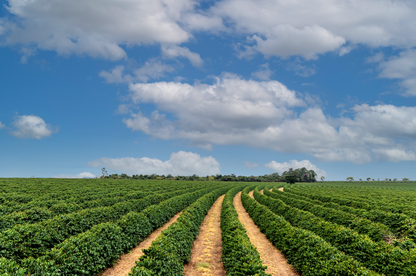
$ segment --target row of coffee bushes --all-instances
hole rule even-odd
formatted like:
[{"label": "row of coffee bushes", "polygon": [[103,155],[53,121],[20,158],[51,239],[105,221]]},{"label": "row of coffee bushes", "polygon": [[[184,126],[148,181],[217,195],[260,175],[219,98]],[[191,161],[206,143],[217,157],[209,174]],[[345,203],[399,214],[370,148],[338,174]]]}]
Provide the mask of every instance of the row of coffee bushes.
[{"label": "row of coffee bushes", "polygon": [[324,207],[313,203],[308,201],[296,199],[290,196],[291,195],[275,189],[268,195],[274,198],[278,198],[287,204],[293,207],[310,212],[315,215],[320,217],[324,219],[350,228],[355,230],[359,233],[367,235],[375,241],[381,241],[391,233],[388,227],[380,223],[373,222],[367,219],[339,210]]},{"label": "row of coffee bushes", "polygon": [[[85,202],[81,204],[73,204],[71,200],[66,201],[60,201],[48,208],[44,207],[34,207],[21,212],[16,212],[6,215],[0,216],[0,232],[9,229],[18,224],[22,224],[35,223],[52,218],[55,216],[62,214],[66,214],[86,209],[111,206],[120,202],[139,199],[154,194],[154,192],[140,192],[134,191],[134,192],[126,194],[122,196],[107,197]],[[194,188],[183,190],[189,192],[199,189],[199,187],[194,187]],[[179,192],[180,189],[176,189],[175,193]]]},{"label": "row of coffee bushes", "polygon": [[[97,275],[106,268],[111,266],[120,255],[130,250],[149,235],[155,228],[152,223],[151,218],[147,215],[152,214],[152,219],[157,218],[158,221],[165,223],[173,216],[187,206],[188,206],[215,188],[210,188],[210,190],[204,189],[196,192],[183,194],[169,199],[160,203],[159,205],[149,207],[140,213],[136,212],[131,212],[125,215],[120,219],[114,222],[109,222],[96,225],[89,230],[85,232],[70,238],[59,244],[43,256],[36,259],[32,258],[24,259],[21,265],[27,269],[27,273],[34,276],[49,275]],[[147,209],[151,208],[151,212]]]},{"label": "row of coffee bushes", "polygon": [[49,219],[55,216],[79,211],[85,209],[110,206],[120,202],[126,201],[130,199],[139,199],[152,194],[152,192],[142,193],[144,192],[134,192],[123,197],[117,196],[89,201],[87,201],[81,204],[76,204],[74,200],[70,199],[66,201],[64,200],[50,200],[46,202],[37,201],[44,207],[33,206],[33,202],[28,206],[23,207],[23,211],[18,211],[0,216],[0,232],[11,228],[15,225],[20,224],[34,223]]},{"label": "row of coffee bushes", "polygon": [[[163,185],[159,183],[153,183],[150,187],[143,186],[143,184],[138,185],[132,189],[128,187],[122,187],[115,191],[113,187],[107,190],[103,187],[98,187],[93,191],[89,191],[80,194],[78,190],[72,190],[63,195],[52,193],[48,193],[42,196],[30,195],[34,199],[26,204],[16,201],[7,201],[0,205],[0,216],[31,209],[39,207],[52,208],[63,203],[78,204],[80,209],[90,208],[102,206],[108,206],[114,204],[118,199],[118,202],[134,199],[139,199],[154,193],[169,192],[175,191],[179,189],[188,189],[193,187],[185,182],[183,182],[176,185]],[[203,186],[210,187],[204,183],[197,186]]]},{"label": "row of coffee bushes", "polygon": [[345,187],[344,185],[340,186],[330,187],[332,186],[324,187],[320,187],[320,188],[313,186],[308,187],[310,191],[314,193],[318,193],[324,195],[331,195],[333,194],[342,197],[353,198],[359,201],[362,201],[370,203],[376,203],[380,201],[400,206],[406,210],[409,205],[414,207],[416,204],[416,191],[407,189],[402,189],[398,186],[393,185],[389,184],[392,185],[388,188],[372,187],[365,187],[367,186],[359,187]]},{"label": "row of coffee bushes", "polygon": [[232,189],[226,193],[222,205],[221,217],[222,253],[222,259],[225,269],[229,275],[269,275],[265,273],[266,267],[262,265],[259,253],[253,244],[251,243],[244,227],[240,222],[233,203],[233,197],[245,187],[241,187],[237,187]]},{"label": "row of coffee bushes", "polygon": [[183,264],[189,262],[193,243],[197,236],[202,222],[211,207],[218,197],[228,191],[232,186],[217,189],[199,199],[194,203],[185,209],[176,222],[171,225],[164,231],[157,238],[148,249],[144,250],[145,255],[141,257],[129,275],[137,276],[150,275],[182,275],[184,269]]},{"label": "row of coffee bushes", "polygon": [[407,237],[412,240],[416,240],[416,221],[408,216],[402,213],[394,213],[376,209],[372,210],[361,209],[339,204],[334,202],[329,202],[325,203],[299,194],[293,193],[289,193],[291,197],[295,198],[299,200],[305,200],[317,205],[321,205],[324,207],[349,213],[357,215],[357,216],[371,220],[371,221],[381,223],[387,226],[394,234],[398,236]]},{"label": "row of coffee bushes", "polygon": [[314,189],[305,189],[305,191],[302,189],[297,189],[291,192],[298,193],[323,202],[334,202],[342,205],[346,205],[351,207],[364,209],[369,210],[378,209],[389,212],[398,213],[404,213],[411,217],[411,218],[416,219],[416,215],[415,206],[411,204],[397,204],[391,203],[387,201],[374,200],[368,199],[366,200],[352,196],[337,196],[336,194],[329,196],[323,195],[319,193],[314,192]]},{"label": "row of coffee bushes", "polygon": [[75,213],[60,215],[48,220],[33,224],[17,225],[12,228],[0,233],[0,257],[4,257],[18,261],[24,258],[33,257],[38,257],[43,255],[57,244],[74,235],[84,232],[97,224],[119,219],[122,216],[133,210],[139,212],[152,205],[158,204],[163,201],[173,197],[185,193],[181,189],[180,191],[161,194],[154,194],[141,199],[118,203],[110,207],[101,207],[83,210]]},{"label": "row of coffee bushes", "polygon": [[282,217],[275,214],[267,207],[259,203],[250,197],[247,193],[249,189],[244,189],[242,195],[242,200],[244,206],[251,217],[260,229],[267,237],[285,256],[290,264],[303,276],[319,276],[323,275],[340,276],[352,276],[363,275],[370,276],[381,275],[366,268],[360,263],[336,248],[317,235],[310,231],[299,228],[293,226]]},{"label": "row of coffee bushes", "polygon": [[255,190],[254,195],[257,201],[266,206],[277,215],[281,215],[290,223],[294,226],[311,231],[318,235],[322,238],[350,256],[359,261],[368,268],[381,274],[394,276],[397,275],[416,275],[416,255],[412,253],[390,245],[382,241],[378,242],[374,242],[367,235],[361,235],[350,229],[327,221],[310,213],[288,205],[278,198],[276,199],[270,197],[273,193],[265,190],[263,195]]}]

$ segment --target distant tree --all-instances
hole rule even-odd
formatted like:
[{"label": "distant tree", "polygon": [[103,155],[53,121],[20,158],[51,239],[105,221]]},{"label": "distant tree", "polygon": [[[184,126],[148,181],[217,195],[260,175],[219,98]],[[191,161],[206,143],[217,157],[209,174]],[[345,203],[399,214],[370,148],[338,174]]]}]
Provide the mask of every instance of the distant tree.
[{"label": "distant tree", "polygon": [[352,177],[347,177],[346,180],[349,181],[354,181],[354,178]]},{"label": "distant tree", "polygon": [[290,185],[295,183],[297,181],[297,177],[293,175],[289,175],[285,176],[285,179],[286,183],[290,184]]},{"label": "distant tree", "polygon": [[326,179],[324,178],[326,177],[322,176],[320,177],[321,181],[324,181]]},{"label": "distant tree", "polygon": [[397,180],[397,178],[394,178],[393,181],[396,182]]},{"label": "distant tree", "polygon": [[402,181],[409,181],[409,178],[403,178]]},{"label": "distant tree", "polygon": [[359,180],[362,181],[361,177]]},{"label": "distant tree", "polygon": [[388,181],[388,178],[385,178],[384,181]]},{"label": "distant tree", "polygon": [[369,177],[368,176],[367,181],[370,181],[372,179]]},{"label": "distant tree", "polygon": [[108,176],[108,173],[105,168],[104,166],[101,170],[102,171],[102,175],[101,178],[106,178],[104,177]]}]

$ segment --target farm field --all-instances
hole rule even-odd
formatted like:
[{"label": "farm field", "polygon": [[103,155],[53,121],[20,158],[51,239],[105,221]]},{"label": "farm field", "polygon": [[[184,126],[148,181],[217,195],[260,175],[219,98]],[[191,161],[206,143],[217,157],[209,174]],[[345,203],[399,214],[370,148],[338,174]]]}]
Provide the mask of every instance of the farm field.
[{"label": "farm field", "polygon": [[0,275],[100,275],[104,276],[125,275],[350,275],[416,275],[416,184],[412,182],[333,182],[301,183],[290,186],[280,182],[239,182],[160,180],[84,179],[0,179]]}]

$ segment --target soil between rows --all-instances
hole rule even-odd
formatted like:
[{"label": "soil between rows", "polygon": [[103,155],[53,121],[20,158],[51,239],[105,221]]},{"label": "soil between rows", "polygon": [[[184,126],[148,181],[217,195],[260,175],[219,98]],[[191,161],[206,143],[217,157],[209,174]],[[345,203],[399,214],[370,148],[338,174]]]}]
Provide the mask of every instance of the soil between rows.
[{"label": "soil between rows", "polygon": [[111,268],[106,269],[100,276],[126,276],[131,270],[135,265],[135,263],[143,254],[142,250],[147,249],[156,238],[160,235],[162,231],[166,229],[172,224],[176,221],[182,212],[180,212],[173,217],[165,224],[161,227],[152,232],[149,236],[128,253],[123,255],[119,257],[116,264]]},{"label": "soil between rows", "polygon": [[213,205],[202,223],[197,239],[194,241],[191,256],[191,261],[184,266],[184,276],[198,276],[202,275],[207,276],[225,276],[227,275],[224,269],[223,264],[221,261],[222,251],[222,244],[220,222],[221,211],[224,195],[218,198]]},{"label": "soil between rows", "polygon": [[[234,197],[233,202],[237,212],[240,221],[244,226],[246,230],[251,243],[256,247],[260,255],[263,265],[267,266],[266,273],[272,274],[274,276],[276,275],[281,276],[294,276],[299,275],[295,270],[287,261],[283,254],[274,246],[260,230],[255,224],[249,215],[244,208],[242,204],[241,197],[241,192]],[[249,196],[253,196],[253,192],[250,192]]]}]

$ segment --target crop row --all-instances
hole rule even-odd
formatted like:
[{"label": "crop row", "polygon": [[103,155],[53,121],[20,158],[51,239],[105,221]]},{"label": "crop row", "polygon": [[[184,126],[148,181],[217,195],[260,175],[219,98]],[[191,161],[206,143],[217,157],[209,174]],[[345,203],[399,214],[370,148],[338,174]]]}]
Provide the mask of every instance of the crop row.
[{"label": "crop row", "polygon": [[267,237],[285,256],[290,264],[303,276],[319,276],[324,275],[343,276],[362,275],[371,276],[380,275],[375,272],[369,270],[356,260],[340,251],[336,248],[317,235],[310,231],[295,227],[288,222],[281,216],[275,214],[267,207],[259,203],[250,197],[247,193],[249,189],[244,189],[242,195],[242,200],[244,206],[251,217],[260,229]]},{"label": "crop row", "polygon": [[[69,200],[66,202],[59,202],[53,205],[49,208],[43,207],[34,207],[21,212],[14,212],[6,215],[0,216],[0,232],[9,229],[18,224],[24,224],[40,222],[54,217],[58,215],[76,212],[86,209],[111,206],[121,202],[126,202],[130,200],[136,200],[154,194],[154,192],[134,192],[125,195],[122,197],[119,196],[111,198],[106,198],[85,202],[82,204],[74,204]],[[189,192],[199,189],[199,187],[194,187],[194,188],[183,190]],[[175,193],[179,191],[181,189],[176,189]]]},{"label": "crop row", "polygon": [[385,275],[416,275],[416,254],[403,250],[385,243],[381,241],[377,242],[372,241],[368,236],[359,234],[351,229],[327,221],[310,213],[288,205],[278,198],[276,199],[272,197],[273,193],[265,190],[263,195],[255,190],[254,195],[257,201],[266,206],[277,215],[281,215],[294,226],[313,232],[348,255],[359,261],[369,269]]},{"label": "crop row", "polygon": [[322,194],[315,192],[311,189],[290,189],[289,192],[299,194],[324,202],[334,202],[342,205],[369,210],[379,209],[384,211],[396,213],[404,213],[410,216],[411,218],[416,219],[416,215],[415,206],[411,205],[403,204],[394,204],[387,201],[380,201],[366,200],[360,199],[356,197],[346,196],[339,196],[331,194],[331,196],[322,195]]},{"label": "crop row", "polygon": [[148,249],[143,250],[144,254],[136,264],[129,275],[138,276],[149,275],[182,275],[184,269],[183,264],[189,262],[193,243],[199,232],[200,225],[211,207],[217,198],[232,187],[224,187],[215,190],[210,193],[203,196],[194,203],[185,209],[178,219],[157,237],[156,239]]},{"label": "crop row", "polygon": [[[325,203],[299,194],[293,193],[289,193],[290,196],[299,200],[308,201],[316,205],[321,205],[324,207],[349,213],[357,215],[357,216],[371,220],[371,221],[381,223],[389,227],[392,232],[403,237],[407,237],[412,240],[416,240],[416,221],[408,216],[404,214],[398,213],[393,213],[376,209],[374,210],[368,210],[351,207],[333,202],[329,202]],[[402,246],[411,245],[410,241],[405,240],[404,242],[401,242]]]},{"label": "crop row", "polygon": [[23,204],[17,201],[7,201],[0,205],[0,216],[19,211],[22,211],[39,207],[51,208],[55,205],[61,205],[65,203],[72,204],[76,204],[80,205],[80,209],[102,206],[107,201],[107,205],[118,198],[119,201],[142,198],[156,192],[160,193],[161,191],[166,192],[176,191],[178,189],[188,189],[193,187],[186,183],[166,186],[160,184],[152,183],[152,188],[147,188],[139,186],[137,189],[141,188],[140,191],[135,190],[131,191],[124,189],[113,191],[107,191],[102,189],[95,190],[86,194],[76,195],[78,194],[70,194],[64,197],[50,197],[46,196],[36,197],[30,202]]},{"label": "crop row", "polygon": [[390,231],[388,227],[380,223],[376,223],[371,221],[367,219],[361,218],[353,214],[342,211],[324,207],[313,203],[308,201],[296,199],[291,197],[290,194],[274,189],[270,196],[278,198],[287,204],[302,210],[308,211],[317,216],[324,218],[325,220],[333,222],[350,228],[355,230],[360,233],[368,235],[372,239],[376,241],[382,241],[384,237],[386,237],[389,235]]},{"label": "crop row", "polygon": [[96,275],[106,268],[112,265],[117,258],[122,254],[130,250],[149,235],[153,230],[165,223],[174,215],[181,210],[194,202],[209,191],[205,189],[192,193],[184,194],[174,197],[162,202],[158,205],[153,205],[140,212],[131,211],[116,221],[103,223],[96,225],[87,231],[72,237],[57,245],[43,256],[38,258],[29,258],[22,261],[22,266],[26,269],[26,273],[33,276],[50,275],[58,276],[63,275]]},{"label": "crop row", "polygon": [[[141,199],[118,203],[110,207],[101,207],[83,210],[75,213],[60,215],[48,220],[33,224],[17,225],[12,228],[0,233],[0,256],[18,261],[24,258],[33,257],[38,257],[43,255],[57,244],[74,235],[84,232],[97,224],[119,219],[122,216],[133,210],[139,212],[152,205],[157,204],[170,198],[185,193],[181,190],[175,192],[151,195]],[[201,191],[210,190],[210,188]]]},{"label": "crop row", "polygon": [[233,204],[233,197],[245,187],[243,186],[232,189],[225,194],[222,206],[221,216],[222,244],[222,259],[225,269],[229,275],[269,275],[265,273],[266,267],[262,265],[259,253],[252,243],[247,235],[244,226],[239,222],[238,215]]}]

